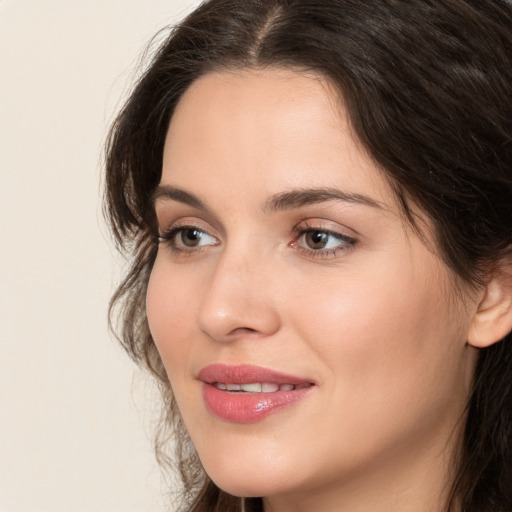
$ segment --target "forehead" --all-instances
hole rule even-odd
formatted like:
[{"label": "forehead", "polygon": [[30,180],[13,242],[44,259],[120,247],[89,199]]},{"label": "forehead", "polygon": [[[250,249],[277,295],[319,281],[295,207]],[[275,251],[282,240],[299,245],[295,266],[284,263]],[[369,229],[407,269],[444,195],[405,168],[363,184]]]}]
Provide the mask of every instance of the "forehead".
[{"label": "forehead", "polygon": [[379,202],[393,202],[388,181],[355,137],[339,96],[329,82],[320,75],[290,70],[273,68],[262,70],[245,70],[214,72],[200,78],[192,84],[179,101],[169,127],[165,144],[162,183],[201,191],[208,181],[208,193],[222,192],[229,194],[226,183],[233,192],[239,182],[270,194],[294,187],[342,187],[349,192],[357,193],[362,186],[367,194],[371,192]]},{"label": "forehead", "polygon": [[[243,106],[246,112],[249,106],[246,102],[249,96],[254,107],[260,107],[264,104],[272,108],[278,108],[281,115],[287,112],[291,114],[298,109],[324,116],[328,110],[334,119],[338,117],[342,111],[341,104],[334,88],[324,76],[314,72],[274,67],[267,68],[227,69],[208,73],[195,80],[184,93],[177,106],[176,114],[193,98],[193,102],[206,113],[215,112],[211,107],[230,108]],[[211,102],[214,97],[218,102]]]}]

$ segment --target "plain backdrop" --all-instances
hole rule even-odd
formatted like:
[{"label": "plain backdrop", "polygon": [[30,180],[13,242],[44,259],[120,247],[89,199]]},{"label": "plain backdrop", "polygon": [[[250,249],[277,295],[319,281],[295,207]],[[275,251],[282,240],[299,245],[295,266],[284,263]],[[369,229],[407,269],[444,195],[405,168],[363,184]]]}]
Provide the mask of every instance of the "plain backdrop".
[{"label": "plain backdrop", "polygon": [[183,17],[198,1],[183,0],[0,0],[0,391],[0,512],[161,512],[169,509],[166,489],[153,456],[150,438],[154,399],[151,388],[107,331],[107,301],[119,276],[120,261],[109,242],[100,209],[101,149],[108,125],[137,74],[137,62],[147,41],[161,28]]}]

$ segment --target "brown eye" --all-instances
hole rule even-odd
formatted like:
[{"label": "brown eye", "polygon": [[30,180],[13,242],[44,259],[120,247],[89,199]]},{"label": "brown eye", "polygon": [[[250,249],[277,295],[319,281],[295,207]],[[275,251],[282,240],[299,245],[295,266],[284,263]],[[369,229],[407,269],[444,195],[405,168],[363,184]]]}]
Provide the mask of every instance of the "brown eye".
[{"label": "brown eye", "polygon": [[179,253],[180,251],[185,252],[192,252],[197,251],[207,246],[215,246],[219,244],[219,241],[213,236],[203,230],[193,226],[174,227],[166,235],[158,235],[159,243],[163,243],[170,247],[172,251]]},{"label": "brown eye", "polygon": [[321,231],[309,231],[304,234],[304,240],[307,246],[311,249],[316,250],[320,250],[325,248],[328,242],[331,235],[325,232]]},{"label": "brown eye", "polygon": [[187,247],[195,247],[199,245],[201,241],[205,234],[205,233],[195,228],[187,228],[180,230],[177,234],[176,238],[178,238],[180,243]]},{"label": "brown eye", "polygon": [[356,240],[340,233],[328,230],[316,229],[306,229],[301,232],[297,238],[297,244],[303,249],[317,255],[332,256],[338,251],[342,250],[346,250],[355,245]]}]

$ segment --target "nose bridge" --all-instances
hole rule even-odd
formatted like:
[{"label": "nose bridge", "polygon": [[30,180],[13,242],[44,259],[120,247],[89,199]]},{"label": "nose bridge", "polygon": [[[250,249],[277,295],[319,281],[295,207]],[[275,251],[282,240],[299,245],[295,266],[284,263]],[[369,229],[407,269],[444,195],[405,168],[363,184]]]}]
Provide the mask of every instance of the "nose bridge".
[{"label": "nose bridge", "polygon": [[228,341],[246,333],[257,334],[263,336],[273,334],[279,327],[279,316],[272,295],[270,284],[272,280],[271,275],[273,271],[271,263],[262,250],[258,250],[250,241],[241,242],[227,246],[217,261],[211,275],[211,280],[201,303],[199,315],[199,326],[207,335],[216,340],[223,341]]}]

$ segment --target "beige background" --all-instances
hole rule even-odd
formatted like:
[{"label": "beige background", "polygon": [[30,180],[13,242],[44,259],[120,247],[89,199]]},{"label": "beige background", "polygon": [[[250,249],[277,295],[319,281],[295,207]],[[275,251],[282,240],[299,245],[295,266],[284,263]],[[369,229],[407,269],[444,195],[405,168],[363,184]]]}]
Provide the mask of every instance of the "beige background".
[{"label": "beige background", "polygon": [[135,74],[136,62],[144,45],[157,30],[183,16],[197,2],[192,0],[0,0],[0,328],[0,512],[164,512],[167,501],[149,439],[152,405],[151,390],[122,351],[106,330],[106,304],[119,273],[119,260],[110,246],[100,213],[101,146],[109,120]]}]

